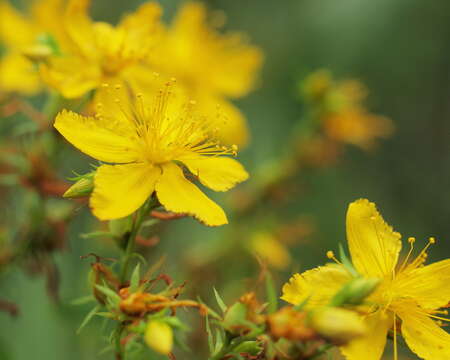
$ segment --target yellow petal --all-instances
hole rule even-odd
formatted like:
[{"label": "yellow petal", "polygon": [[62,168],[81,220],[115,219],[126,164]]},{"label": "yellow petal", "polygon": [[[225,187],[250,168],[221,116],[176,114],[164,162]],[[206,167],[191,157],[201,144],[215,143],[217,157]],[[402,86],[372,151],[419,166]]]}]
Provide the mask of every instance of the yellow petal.
[{"label": "yellow petal", "polygon": [[94,98],[92,102],[97,119],[98,118],[107,123],[115,123],[120,129],[116,128],[115,131],[125,136],[132,137],[136,132],[135,126],[133,122],[134,115],[132,109],[134,100],[131,96],[125,83],[121,79],[115,78],[117,79],[112,79],[107,83],[102,84],[95,92]]},{"label": "yellow petal", "polygon": [[91,0],[69,0],[64,18],[65,29],[70,38],[77,47],[80,55],[82,55],[87,58],[92,58],[97,55],[95,39],[93,26],[93,22],[88,15],[88,11],[91,4]]},{"label": "yellow petal", "polygon": [[198,156],[194,154],[191,156],[184,157],[179,159],[181,161],[187,166],[191,173],[198,177],[202,184],[216,191],[226,191],[233,187],[238,183],[244,181],[248,178],[248,174],[242,165],[237,161],[229,157]]},{"label": "yellow petal", "polygon": [[44,31],[52,35],[57,41],[59,47],[64,49],[69,45],[66,30],[65,32],[64,25],[63,16],[61,16],[65,10],[65,0],[41,0],[39,1],[34,1],[30,9],[34,21],[38,24],[42,31]]},{"label": "yellow petal", "polygon": [[238,108],[224,98],[217,96],[211,96],[211,92],[201,92],[194,98],[198,100],[199,111],[210,119],[214,124],[217,129],[217,137],[224,145],[237,145],[240,147],[247,145],[249,141],[249,131],[246,118],[245,117]]},{"label": "yellow petal", "polygon": [[296,274],[282,287],[283,296],[280,298],[290,303],[296,305],[301,303],[308,298],[306,307],[309,308],[328,305],[332,297],[339,291],[342,286],[352,278],[346,269],[342,265],[329,264],[305,272],[301,274]]},{"label": "yellow petal", "polygon": [[0,41],[9,47],[17,49],[29,45],[33,42],[38,30],[36,27],[7,1],[0,1],[0,13],[1,17],[0,26]]},{"label": "yellow petal", "polygon": [[116,163],[126,163],[136,161],[139,157],[136,140],[122,135],[116,131],[116,125],[107,123],[92,117],[84,117],[73,112],[64,110],[57,115],[54,126],[69,142],[83,152],[90,156],[101,161]]},{"label": "yellow petal", "polygon": [[75,98],[80,97],[89,91],[94,89],[100,85],[101,77],[101,73],[99,68],[91,64],[80,57],[63,57],[54,57],[50,59],[49,64],[42,64],[40,67],[40,71],[43,81],[55,89],[67,98]]},{"label": "yellow petal", "polygon": [[27,95],[31,95],[36,93],[41,89],[41,84],[38,73],[32,63],[22,55],[14,52],[15,53],[9,53],[0,59],[0,90],[6,92],[18,92]]},{"label": "yellow petal", "polygon": [[94,180],[94,190],[90,200],[90,205],[95,216],[102,220],[116,219],[130,215],[140,207],[149,197],[153,192],[155,188],[155,184],[162,173],[159,167],[155,167],[147,163],[132,163],[134,164],[112,165],[103,165],[98,168]]},{"label": "yellow petal", "polygon": [[238,33],[226,34],[221,34],[213,27],[209,25],[210,21],[205,6],[199,2],[190,2],[182,6],[168,32],[168,36],[163,43],[163,51],[171,54],[165,58],[162,67],[168,72],[180,78],[190,78],[199,88],[206,89],[213,93],[227,96],[238,97],[243,96],[251,90],[254,84],[256,76],[262,62],[262,54],[259,49],[248,44],[243,35]]},{"label": "yellow petal", "polygon": [[426,360],[446,360],[450,359],[450,335],[433,321],[433,320],[417,307],[409,306],[397,312],[402,321],[401,331],[404,338],[410,349],[420,357]]},{"label": "yellow petal", "polygon": [[223,210],[215,203],[211,200],[193,184],[184,177],[183,172],[180,167],[173,163],[167,163],[163,165],[163,173],[160,179],[156,185],[156,190],[157,196],[161,204],[168,210],[177,213],[185,213],[192,215],[205,224],[209,226],[219,226],[227,223],[227,219]]},{"label": "yellow petal", "polygon": [[399,253],[401,249],[401,235],[393,230],[383,219],[377,210],[375,204],[370,202],[366,199],[360,199],[350,204],[347,213],[346,225],[347,229],[347,237],[353,264],[358,271],[362,274],[369,277],[378,277],[391,276],[398,260]]},{"label": "yellow petal", "polygon": [[444,306],[448,304],[450,300],[450,259],[446,259],[423,267],[417,268],[404,274],[400,273],[394,282],[392,291],[403,297],[408,297],[412,299],[421,306],[428,309],[436,309]]},{"label": "yellow petal", "polygon": [[285,270],[290,264],[292,259],[286,245],[281,242],[277,237],[270,233],[263,232],[259,232],[252,235],[250,239],[249,246],[249,250],[265,260],[272,266],[279,270]]},{"label": "yellow petal", "polygon": [[367,316],[363,321],[367,328],[367,332],[365,336],[355,339],[348,344],[341,347],[341,351],[347,360],[380,360],[384,351],[388,330],[392,327],[393,323],[392,317],[381,311],[377,311],[377,312]]},{"label": "yellow petal", "polygon": [[160,19],[162,12],[162,8],[158,3],[149,1],[143,4],[134,12],[124,17],[119,24],[118,28],[126,32],[126,42],[125,46],[129,55],[133,55],[135,57],[145,56],[154,47],[157,42],[161,40],[162,25]]}]

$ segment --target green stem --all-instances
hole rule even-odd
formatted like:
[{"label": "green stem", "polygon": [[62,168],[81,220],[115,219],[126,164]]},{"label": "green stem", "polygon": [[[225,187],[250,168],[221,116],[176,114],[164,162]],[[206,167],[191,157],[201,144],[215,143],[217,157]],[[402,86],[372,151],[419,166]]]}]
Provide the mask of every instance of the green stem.
[{"label": "green stem", "polygon": [[127,277],[129,264],[134,251],[135,243],[136,238],[140,231],[141,227],[146,215],[154,208],[158,205],[157,201],[153,198],[149,200],[137,211],[135,219],[133,223],[132,229],[127,238],[127,242],[123,259],[122,260],[122,266],[120,275],[120,279],[123,284]]},{"label": "green stem", "polygon": [[51,121],[53,117],[57,114],[61,107],[63,103],[63,97],[59,94],[55,92],[49,92],[45,103],[42,110],[42,113],[47,117],[47,121]]}]

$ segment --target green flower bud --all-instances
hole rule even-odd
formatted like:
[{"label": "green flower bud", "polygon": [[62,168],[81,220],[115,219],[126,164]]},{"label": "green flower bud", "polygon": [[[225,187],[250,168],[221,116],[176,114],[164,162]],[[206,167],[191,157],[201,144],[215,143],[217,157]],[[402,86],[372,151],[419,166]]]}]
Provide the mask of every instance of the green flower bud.
[{"label": "green flower bud", "polygon": [[94,178],[94,173],[90,173],[85,175],[84,175],[63,194],[64,199],[65,198],[78,198],[87,196],[93,191],[94,185],[93,176]]},{"label": "green flower bud", "polygon": [[353,305],[358,305],[362,303],[366,297],[368,297],[376,288],[381,280],[374,278],[355,278],[344,285],[335,295],[332,299],[330,305],[334,306]]}]

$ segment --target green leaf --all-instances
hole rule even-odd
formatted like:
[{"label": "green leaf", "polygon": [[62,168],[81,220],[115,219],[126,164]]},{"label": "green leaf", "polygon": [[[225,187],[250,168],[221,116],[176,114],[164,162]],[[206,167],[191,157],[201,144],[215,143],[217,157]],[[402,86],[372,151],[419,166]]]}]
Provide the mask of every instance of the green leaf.
[{"label": "green leaf", "polygon": [[107,346],[103,348],[103,349],[98,352],[98,356],[100,356],[108,352],[112,352],[114,350],[114,346],[112,345],[107,345]]},{"label": "green leaf", "polygon": [[265,282],[266,288],[266,294],[268,302],[267,312],[270,314],[275,312],[278,308],[278,300],[277,291],[275,287],[272,275],[268,272],[266,272]]},{"label": "green leaf", "polygon": [[233,351],[240,354],[241,353],[245,353],[254,356],[258,355],[262,350],[262,348],[261,344],[257,341],[244,341],[234,348]]},{"label": "green leaf", "polygon": [[98,312],[94,315],[99,316],[105,318],[111,319],[116,317],[115,316],[115,315],[110,312]]},{"label": "green leaf", "polygon": [[206,319],[206,330],[208,337],[208,346],[210,354],[214,355],[215,351],[214,341],[210,326],[209,320],[209,316],[207,314]]},{"label": "green leaf", "polygon": [[118,307],[121,300],[120,296],[111,289],[105,286],[99,285],[98,284],[94,286],[106,296],[112,307],[116,308]]},{"label": "green leaf", "polygon": [[130,287],[129,291],[132,293],[136,292],[138,290],[140,282],[140,263],[136,263],[138,264],[136,265],[131,276]]},{"label": "green leaf", "polygon": [[223,346],[224,344],[224,337],[222,336],[223,332],[224,331],[220,328],[216,328],[216,332],[215,330],[216,336],[216,340],[214,353],[218,353]]},{"label": "green leaf", "polygon": [[143,265],[147,265],[148,263],[147,261],[141,254],[137,253],[132,253],[131,256],[131,258],[137,258]]},{"label": "green leaf", "polygon": [[79,334],[82,330],[96,314],[100,308],[100,305],[96,305],[86,316],[82,322],[79,328],[77,329],[76,334]]},{"label": "green leaf", "polygon": [[224,317],[223,324],[224,327],[229,330],[232,330],[234,327],[242,325],[246,320],[247,312],[247,306],[239,302],[236,302],[229,308]]},{"label": "green leaf", "polygon": [[80,236],[81,238],[86,239],[100,238],[109,237],[116,237],[112,233],[104,231],[95,231],[97,232],[93,232],[82,234]]},{"label": "green leaf", "polygon": [[220,308],[223,314],[224,313],[225,313],[227,309],[227,307],[222,299],[215,288],[213,288],[214,293],[217,303]]},{"label": "green leaf", "polygon": [[87,303],[96,301],[96,299],[91,295],[87,295],[89,296],[85,296],[72,300],[70,303],[70,305],[74,305],[74,306],[87,304]]},{"label": "green leaf", "polygon": [[128,217],[117,219],[110,220],[108,223],[108,227],[110,232],[115,236],[117,237],[121,237],[125,234],[131,231],[132,225],[132,221],[131,216],[128,216]]}]

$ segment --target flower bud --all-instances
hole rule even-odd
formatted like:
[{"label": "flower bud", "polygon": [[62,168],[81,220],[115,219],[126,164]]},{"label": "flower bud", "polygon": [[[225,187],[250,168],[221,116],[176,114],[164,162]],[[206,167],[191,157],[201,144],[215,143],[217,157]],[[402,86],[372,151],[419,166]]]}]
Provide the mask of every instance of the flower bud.
[{"label": "flower bud", "polygon": [[335,295],[332,299],[330,305],[334,306],[351,305],[358,305],[362,303],[366,297],[368,297],[375,289],[379,283],[379,279],[373,278],[357,278],[350,281],[343,286]]},{"label": "flower bud", "polygon": [[146,344],[152,349],[160,354],[167,355],[171,352],[173,344],[173,332],[171,327],[166,323],[161,321],[155,320],[150,320],[147,325],[144,336]]},{"label": "flower bud", "polygon": [[309,320],[309,325],[320,335],[337,343],[342,344],[346,343],[355,338],[365,335],[367,331],[366,327],[359,316],[355,312],[341,308],[331,307],[324,307],[311,312]]},{"label": "flower bud", "polygon": [[88,196],[93,190],[94,184],[93,177],[94,173],[90,173],[85,175],[84,175],[64,193],[63,196],[65,198],[76,198]]},{"label": "flower bud", "polygon": [[30,61],[37,62],[45,61],[46,59],[52,55],[52,49],[49,47],[45,45],[39,44],[35,44],[37,45],[30,46],[23,50],[23,55],[29,59]]}]

